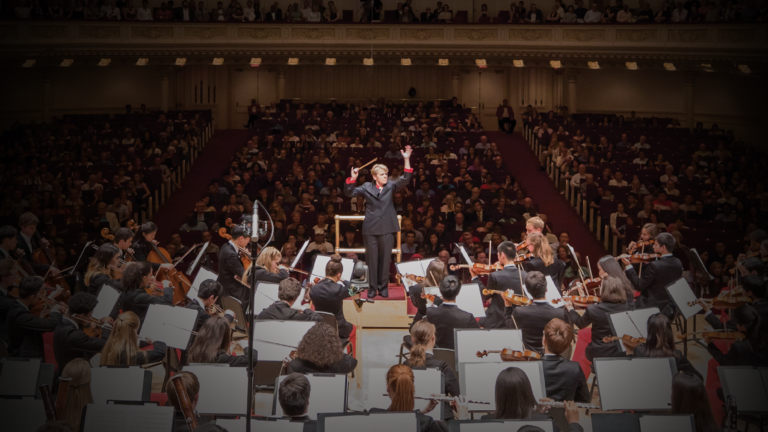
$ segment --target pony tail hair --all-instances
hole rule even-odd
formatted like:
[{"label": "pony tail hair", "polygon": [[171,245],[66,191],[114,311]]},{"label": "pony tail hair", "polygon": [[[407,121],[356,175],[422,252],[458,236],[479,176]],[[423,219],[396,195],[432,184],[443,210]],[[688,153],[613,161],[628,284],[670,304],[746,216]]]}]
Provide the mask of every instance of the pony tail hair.
[{"label": "pony tail hair", "polygon": [[424,319],[414,324],[410,331],[413,343],[410,353],[410,357],[407,364],[412,367],[422,367],[426,366],[426,346],[435,334],[435,326],[427,321],[428,320]]},{"label": "pony tail hair", "polygon": [[387,377],[387,382],[392,391],[392,402],[389,411],[394,412],[410,412],[414,410],[414,395],[415,393],[414,378],[411,368],[405,365],[395,365],[388,370]]}]

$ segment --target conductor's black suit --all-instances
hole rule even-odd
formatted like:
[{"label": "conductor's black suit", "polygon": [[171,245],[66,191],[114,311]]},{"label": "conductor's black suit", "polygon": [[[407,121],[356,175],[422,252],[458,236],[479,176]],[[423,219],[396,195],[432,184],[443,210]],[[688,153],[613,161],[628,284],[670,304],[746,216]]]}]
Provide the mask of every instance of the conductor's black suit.
[{"label": "conductor's black suit", "polygon": [[382,188],[378,188],[375,182],[369,182],[355,188],[355,180],[348,178],[345,187],[345,194],[351,198],[362,196],[366,201],[366,211],[362,231],[370,277],[370,288],[383,296],[388,296],[389,270],[394,239],[392,234],[400,231],[393,199],[394,193],[406,187],[412,178],[412,169],[405,169],[403,175],[395,181],[389,181]]}]

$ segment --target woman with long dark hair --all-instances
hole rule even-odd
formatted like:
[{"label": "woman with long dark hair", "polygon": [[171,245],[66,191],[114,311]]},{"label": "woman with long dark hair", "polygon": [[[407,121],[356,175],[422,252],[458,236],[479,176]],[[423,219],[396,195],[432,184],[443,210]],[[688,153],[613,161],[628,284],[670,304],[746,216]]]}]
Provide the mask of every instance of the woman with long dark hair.
[{"label": "woman with long dark hair", "polygon": [[[228,364],[232,367],[246,367],[248,359],[247,355],[231,355],[231,331],[230,322],[225,318],[214,316],[207,320],[200,330],[188,352],[187,363],[209,363]],[[258,352],[254,350],[253,356],[255,365]]]},{"label": "woman with long dark hair", "polygon": [[732,315],[732,319],[735,323],[738,331],[744,333],[746,337],[743,341],[734,341],[729,351],[725,355],[710,339],[706,338],[707,346],[707,350],[718,363],[722,366],[752,366],[761,367],[768,364],[768,342],[766,339],[766,335],[761,333],[761,317],[755,308],[751,306],[743,306],[734,310]]},{"label": "woman with long dark hair", "polygon": [[703,381],[703,377],[693,366],[690,362],[676,347],[670,322],[668,318],[660,312],[649,317],[647,324],[647,334],[646,343],[641,344],[634,348],[627,347],[627,356],[640,357],[652,357],[656,358],[665,357],[673,357],[677,365],[677,370],[697,377]]},{"label": "woman with long dark hair", "polygon": [[440,427],[442,422],[436,422],[430,417],[425,415],[433,410],[439,403],[433,400],[424,411],[415,410],[415,392],[414,377],[412,369],[405,365],[395,365],[390,368],[386,374],[387,392],[391,400],[391,404],[386,410],[378,408],[372,408],[370,412],[416,412],[420,432],[440,432],[448,428],[443,422],[444,428]]},{"label": "woman with long dark hair", "polygon": [[357,365],[357,359],[347,354],[343,353],[340,339],[336,330],[324,323],[318,323],[307,331],[298,346],[296,357],[288,364],[288,373],[296,372],[303,373],[335,373],[346,374],[354,370]]},{"label": "woman with long dark hair", "polygon": [[630,311],[635,309],[635,291],[631,283],[626,276],[625,272],[621,267],[617,260],[612,255],[606,255],[599,260],[597,264],[599,275],[604,280],[606,277],[611,276],[619,281],[625,292],[627,305]]},{"label": "woman with long dark hair", "polygon": [[[134,236],[132,244],[134,258],[139,262],[147,262],[150,253],[158,243],[155,239],[158,228],[153,222],[149,221],[141,225]],[[161,267],[172,268],[174,264],[167,264],[151,263],[152,270],[156,272]]]},{"label": "woman with long dark hair", "polygon": [[102,286],[106,284],[118,290],[122,291],[122,283],[118,280],[120,276],[118,269],[119,263],[120,250],[112,244],[107,243],[102,245],[97,251],[94,256],[90,258],[89,264],[83,281],[89,293],[97,296]]},{"label": "woman with long dark hair", "polygon": [[[171,305],[173,301],[174,288],[170,285],[164,286],[158,286],[155,280],[149,264],[144,262],[133,262],[125,265],[122,282],[123,288],[120,298],[119,304],[123,312],[131,311],[135,313],[143,323],[148,309],[150,304],[167,305]],[[114,318],[117,316],[118,308],[116,305],[111,316]]]},{"label": "woman with long dark hair", "polygon": [[672,383],[671,406],[671,414],[678,415],[682,414],[693,415],[696,432],[721,432],[721,428],[716,421],[711,406],[707,391],[703,382],[695,377],[685,373],[679,373],[673,379]]}]

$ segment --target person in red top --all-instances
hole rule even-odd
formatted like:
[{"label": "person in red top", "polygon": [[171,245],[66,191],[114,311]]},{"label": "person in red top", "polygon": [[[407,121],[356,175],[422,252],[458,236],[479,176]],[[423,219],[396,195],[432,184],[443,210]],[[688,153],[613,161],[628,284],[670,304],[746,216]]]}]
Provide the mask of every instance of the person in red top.
[{"label": "person in red top", "polygon": [[654,210],[671,210],[672,202],[667,199],[666,193],[662,192],[659,192],[656,200],[652,202]]},{"label": "person in red top", "polygon": [[513,110],[509,104],[507,99],[504,99],[502,104],[497,107],[496,116],[498,120],[499,130],[505,131],[509,134],[514,133],[516,122]]},{"label": "person in red top", "polygon": [[251,99],[251,103],[248,107],[248,123],[243,127],[245,127],[250,129],[254,123],[258,120],[260,112],[260,106],[255,99]]}]

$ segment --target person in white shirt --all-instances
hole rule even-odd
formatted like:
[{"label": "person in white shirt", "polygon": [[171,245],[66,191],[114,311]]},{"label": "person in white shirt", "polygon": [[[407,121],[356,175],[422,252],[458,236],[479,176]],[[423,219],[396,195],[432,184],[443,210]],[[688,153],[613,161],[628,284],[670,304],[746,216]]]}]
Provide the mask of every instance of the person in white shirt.
[{"label": "person in white shirt", "polygon": [[609,182],[609,186],[627,187],[628,183],[624,180],[623,179],[623,175],[620,171],[616,171],[614,174],[614,179],[610,180]]},{"label": "person in white shirt", "polygon": [[331,254],[335,251],[333,245],[325,240],[325,232],[321,230],[315,230],[315,241],[310,243],[306,249],[306,253],[317,250],[322,254]]},{"label": "person in white shirt", "polygon": [[478,150],[483,150],[483,151],[491,147],[491,145],[488,141],[487,137],[485,135],[481,136],[480,142],[476,144],[475,148]]},{"label": "person in white shirt", "polygon": [[310,1],[306,0],[304,2],[304,8],[300,9],[300,12],[304,21],[308,21],[309,15],[312,11],[312,9],[310,6]]},{"label": "person in white shirt", "polygon": [[649,149],[650,145],[646,142],[646,137],[647,136],[643,135],[639,137],[639,142],[634,145],[635,148],[640,149]]},{"label": "person in white shirt", "polygon": [[666,174],[660,177],[660,181],[663,185],[667,183],[667,181],[671,180],[676,183],[678,182],[678,177],[673,174],[674,172],[674,168],[671,164],[667,164],[669,165],[666,165],[665,170]]},{"label": "person in white shirt", "polygon": [[579,188],[581,184],[581,180],[584,179],[586,180],[586,165],[582,164],[580,164],[578,168],[578,172],[572,176],[570,183],[572,187],[577,188]]},{"label": "person in white shirt", "polygon": [[319,11],[318,12],[318,7],[315,3],[315,5],[313,5],[309,13],[307,14],[306,19],[307,22],[320,22],[321,20],[321,15]]},{"label": "person in white shirt", "polygon": [[416,253],[418,246],[416,242],[415,232],[411,231],[411,232],[406,233],[406,242],[401,246],[402,250],[402,253],[409,254]]},{"label": "person in white shirt", "polygon": [[627,4],[623,4],[623,9],[619,11],[616,15],[616,21],[620,23],[626,23],[630,22],[632,18],[632,14],[629,10],[629,5]]},{"label": "person in white shirt", "polygon": [[247,21],[252,22],[254,21],[256,17],[253,5],[253,2],[249,0],[246,5],[246,6],[243,10],[245,17]]},{"label": "person in white shirt", "polygon": [[647,164],[648,160],[648,159],[643,151],[640,151],[638,157],[634,159],[632,163],[635,164],[643,165]]},{"label": "person in white shirt", "polygon": [[683,8],[683,4],[682,2],[678,2],[676,6],[676,9],[672,11],[671,21],[674,22],[682,22],[686,21],[688,11],[687,10]]},{"label": "person in white shirt", "polygon": [[680,194],[679,190],[675,188],[675,182],[671,180],[667,180],[666,186],[665,190],[668,196],[679,196]]},{"label": "person in white shirt", "polygon": [[148,1],[144,0],[141,7],[137,11],[137,21],[153,21],[153,17],[152,10],[148,5]]},{"label": "person in white shirt", "polygon": [[593,3],[591,9],[585,13],[584,18],[584,23],[599,23],[602,19],[602,14],[599,9],[598,3]]}]

